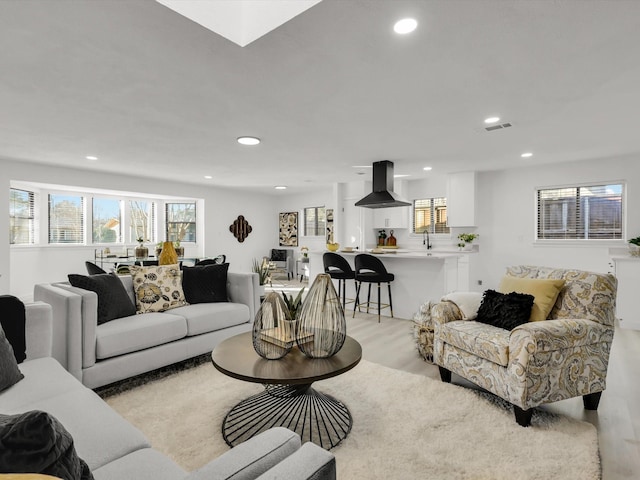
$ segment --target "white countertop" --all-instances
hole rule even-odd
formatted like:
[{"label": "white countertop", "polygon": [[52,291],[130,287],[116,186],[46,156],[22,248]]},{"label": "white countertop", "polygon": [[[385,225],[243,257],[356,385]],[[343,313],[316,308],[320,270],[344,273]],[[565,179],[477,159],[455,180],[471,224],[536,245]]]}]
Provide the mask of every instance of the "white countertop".
[{"label": "white countertop", "polygon": [[[392,258],[405,259],[442,259],[454,257],[461,257],[467,254],[477,253],[473,251],[426,250],[421,251],[402,249],[385,249],[384,253],[374,253],[369,249],[364,250],[366,251],[355,250],[351,252],[346,252],[342,250],[335,252],[345,256],[354,256],[361,253],[367,253],[384,258],[394,259]],[[323,254],[329,250],[323,250],[325,251],[312,252],[312,253]]]}]

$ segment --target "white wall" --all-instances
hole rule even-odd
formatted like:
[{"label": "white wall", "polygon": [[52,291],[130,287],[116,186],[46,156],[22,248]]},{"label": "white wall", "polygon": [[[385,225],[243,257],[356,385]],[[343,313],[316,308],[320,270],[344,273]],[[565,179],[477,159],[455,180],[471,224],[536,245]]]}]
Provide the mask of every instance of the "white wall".
[{"label": "white wall", "polygon": [[[480,252],[472,261],[470,284],[478,291],[497,287],[506,267],[510,265],[525,264],[572,268],[604,272],[612,271],[610,266],[609,247],[626,247],[626,239],[640,235],[640,217],[636,209],[640,204],[640,163],[637,158],[604,158],[591,161],[570,162],[551,166],[545,165],[482,173],[478,174],[476,198],[478,203],[476,210]],[[625,239],[617,242],[605,242],[601,244],[577,245],[546,245],[534,244],[535,224],[535,187],[549,187],[583,183],[626,182],[627,231]],[[477,285],[478,280],[484,281],[482,286]]]},{"label": "white wall", "polygon": [[[230,265],[230,271],[250,271],[252,258],[262,258],[278,241],[277,217],[274,196],[249,193],[221,188],[177,183],[170,181],[132,177],[127,175],[100,173],[83,170],[69,169],[0,159],[0,170],[2,174],[0,189],[6,193],[0,196],[0,210],[8,212],[8,194],[10,181],[24,181],[113,190],[151,194],[162,194],[204,199],[204,243],[202,250],[205,255],[225,254]],[[8,221],[0,222],[0,238],[5,239],[0,252],[0,292],[8,292],[26,300],[31,298],[34,284],[38,283],[65,280],[68,273],[85,273],[84,261],[93,259],[94,249],[90,247],[74,246],[45,246],[33,247],[9,246]],[[244,215],[253,230],[243,243],[238,242],[228,228],[239,215]]]},{"label": "white wall", "polygon": [[301,246],[305,246],[312,250],[317,250],[324,249],[326,244],[324,235],[320,236],[304,237],[304,208],[315,207],[335,208],[334,191],[330,186],[325,189],[317,189],[303,194],[283,195],[275,201],[275,209],[273,213],[273,240],[269,248],[290,248],[288,247],[279,247],[279,234],[278,225],[279,219],[278,215],[282,212],[298,212],[298,247],[292,247],[295,251],[294,257],[298,258]]}]

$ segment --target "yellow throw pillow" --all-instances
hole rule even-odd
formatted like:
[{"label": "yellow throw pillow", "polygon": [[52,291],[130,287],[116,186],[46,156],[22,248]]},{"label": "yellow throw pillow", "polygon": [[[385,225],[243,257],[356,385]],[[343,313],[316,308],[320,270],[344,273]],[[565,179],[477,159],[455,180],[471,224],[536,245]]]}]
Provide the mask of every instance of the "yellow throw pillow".
[{"label": "yellow throw pillow", "polygon": [[529,321],[539,321],[546,320],[555,303],[559,293],[565,284],[565,280],[557,279],[537,279],[513,277],[508,275],[503,277],[499,287],[499,292],[504,293],[508,293],[513,292],[529,294],[534,296],[534,302]]}]

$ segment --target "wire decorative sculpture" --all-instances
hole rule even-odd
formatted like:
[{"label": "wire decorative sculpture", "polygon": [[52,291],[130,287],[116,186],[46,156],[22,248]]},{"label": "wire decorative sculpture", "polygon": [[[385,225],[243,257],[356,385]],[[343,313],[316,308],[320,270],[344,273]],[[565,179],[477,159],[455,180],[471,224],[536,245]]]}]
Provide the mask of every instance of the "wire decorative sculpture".
[{"label": "wire decorative sculpture", "polygon": [[328,274],[319,274],[314,281],[301,307],[296,325],[296,342],[301,352],[312,358],[326,358],[335,355],[342,347],[346,338],[346,324],[344,310],[333,284],[331,278]]},{"label": "wire decorative sculpture", "polygon": [[282,298],[277,292],[269,292],[266,296],[261,306],[256,315],[253,325],[252,335],[253,345],[256,352],[262,357],[269,360],[280,359],[290,352],[295,341],[295,321],[292,321],[289,311]]}]

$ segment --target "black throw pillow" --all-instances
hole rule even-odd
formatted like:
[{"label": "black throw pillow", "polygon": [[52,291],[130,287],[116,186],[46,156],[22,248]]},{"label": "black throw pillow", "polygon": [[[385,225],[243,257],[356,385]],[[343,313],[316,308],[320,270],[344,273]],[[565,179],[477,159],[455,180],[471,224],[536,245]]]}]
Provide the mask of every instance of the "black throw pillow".
[{"label": "black throw pillow", "polygon": [[120,318],[136,314],[136,308],[129,297],[121,281],[116,275],[110,274],[97,274],[89,276],[74,274],[69,274],[68,279],[72,286],[95,292],[98,298],[97,319],[98,325],[108,322],[114,319]]},{"label": "black throw pillow", "polygon": [[513,292],[505,294],[492,290],[487,290],[484,293],[476,321],[509,330],[523,324],[528,323],[535,296],[531,295]]},{"label": "black throw pillow", "polygon": [[24,377],[20,370],[19,370],[12,346],[7,339],[3,330],[0,326],[0,393],[20,381]]},{"label": "black throw pillow", "polygon": [[69,480],[92,480],[93,476],[87,464],[77,456],[72,437],[57,419],[46,412],[35,410],[19,414],[11,415],[0,415],[0,473],[37,473],[49,475]]},{"label": "black throw pillow", "polygon": [[216,264],[190,267],[184,266],[182,271],[183,276],[182,283],[186,301],[190,304],[221,302],[228,302],[227,287],[227,276],[229,264],[224,262],[223,264]]},{"label": "black throw pillow", "polygon": [[25,320],[26,322],[25,306],[17,297],[9,295],[0,295],[0,324],[5,333],[7,339],[13,348],[13,352],[15,356],[17,363],[22,363],[26,357]]}]

